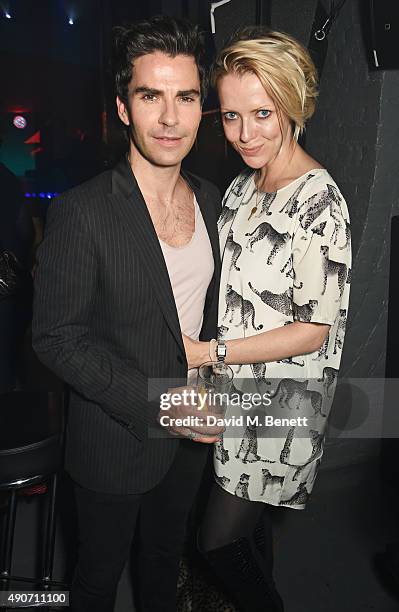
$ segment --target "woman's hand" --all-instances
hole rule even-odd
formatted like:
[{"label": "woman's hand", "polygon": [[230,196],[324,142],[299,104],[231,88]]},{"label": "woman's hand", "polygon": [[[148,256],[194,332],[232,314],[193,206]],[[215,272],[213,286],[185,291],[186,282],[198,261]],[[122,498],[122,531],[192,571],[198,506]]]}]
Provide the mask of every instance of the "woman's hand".
[{"label": "woman's hand", "polygon": [[196,341],[187,336],[182,334],[189,370],[191,368],[198,367],[202,364],[206,362],[210,361],[209,352],[209,342]]}]

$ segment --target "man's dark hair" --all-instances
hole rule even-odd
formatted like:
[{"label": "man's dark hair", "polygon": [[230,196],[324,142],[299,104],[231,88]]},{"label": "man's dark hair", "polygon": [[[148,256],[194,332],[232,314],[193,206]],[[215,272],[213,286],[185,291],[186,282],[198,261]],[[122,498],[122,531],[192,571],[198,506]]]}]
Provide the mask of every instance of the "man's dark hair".
[{"label": "man's dark hair", "polygon": [[141,56],[157,52],[161,52],[174,58],[178,55],[193,56],[199,73],[202,102],[206,98],[207,85],[206,70],[203,63],[204,51],[205,53],[203,38],[197,27],[187,21],[173,18],[168,16],[158,15],[142,21],[133,23],[126,27],[114,27],[113,62],[115,89],[121,101],[127,104],[128,98],[128,87],[132,77],[132,67],[135,60]]}]

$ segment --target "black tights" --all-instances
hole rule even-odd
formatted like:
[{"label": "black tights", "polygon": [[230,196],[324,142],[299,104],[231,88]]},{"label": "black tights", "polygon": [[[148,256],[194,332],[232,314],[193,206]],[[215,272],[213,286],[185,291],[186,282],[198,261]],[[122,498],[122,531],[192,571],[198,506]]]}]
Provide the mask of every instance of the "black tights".
[{"label": "black tights", "polygon": [[273,580],[273,555],[271,518],[266,505],[261,502],[253,502],[240,498],[225,491],[214,483],[200,532],[199,546],[220,581],[240,612],[264,612],[267,608],[268,612],[283,612],[284,606]]},{"label": "black tights", "polygon": [[255,541],[262,549],[261,553],[271,573],[273,564],[272,539],[272,522],[265,503],[249,501],[227,492],[214,482],[200,531],[199,546],[202,551],[208,552],[226,545],[242,537],[252,538],[258,529],[263,534],[264,542],[260,543],[259,538]]}]

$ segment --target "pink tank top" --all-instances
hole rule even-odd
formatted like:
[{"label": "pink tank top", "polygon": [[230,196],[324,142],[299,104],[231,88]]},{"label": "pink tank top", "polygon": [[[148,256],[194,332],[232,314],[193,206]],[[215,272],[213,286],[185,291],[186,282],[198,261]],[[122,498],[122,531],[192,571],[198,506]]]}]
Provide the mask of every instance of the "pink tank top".
[{"label": "pink tank top", "polygon": [[160,239],[159,240],[168,271],[177,309],[180,325],[182,332],[193,339],[198,340],[203,320],[203,313],[206,294],[214,272],[214,264],[212,250],[209,238],[203,218],[197,202],[194,195],[195,217],[195,229],[190,242],[181,247],[171,247]]}]

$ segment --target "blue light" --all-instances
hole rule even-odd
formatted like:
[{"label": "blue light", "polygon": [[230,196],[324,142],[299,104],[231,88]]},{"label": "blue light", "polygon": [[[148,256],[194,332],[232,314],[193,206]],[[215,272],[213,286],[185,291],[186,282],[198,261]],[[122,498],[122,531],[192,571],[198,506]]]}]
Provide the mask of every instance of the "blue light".
[{"label": "blue light", "polygon": [[25,197],[28,198],[32,197],[31,196],[31,194],[29,193],[25,193]]},{"label": "blue light", "polygon": [[74,21],[72,17],[71,16],[68,20],[68,24],[70,25],[74,25]]},{"label": "blue light", "polygon": [[52,198],[52,194],[51,193],[47,193],[47,198],[51,199]]},{"label": "blue light", "polygon": [[36,198],[36,193],[35,192],[30,195],[34,198]]},{"label": "blue light", "polygon": [[40,192],[39,197],[41,198],[45,198],[45,194],[42,192]]}]

